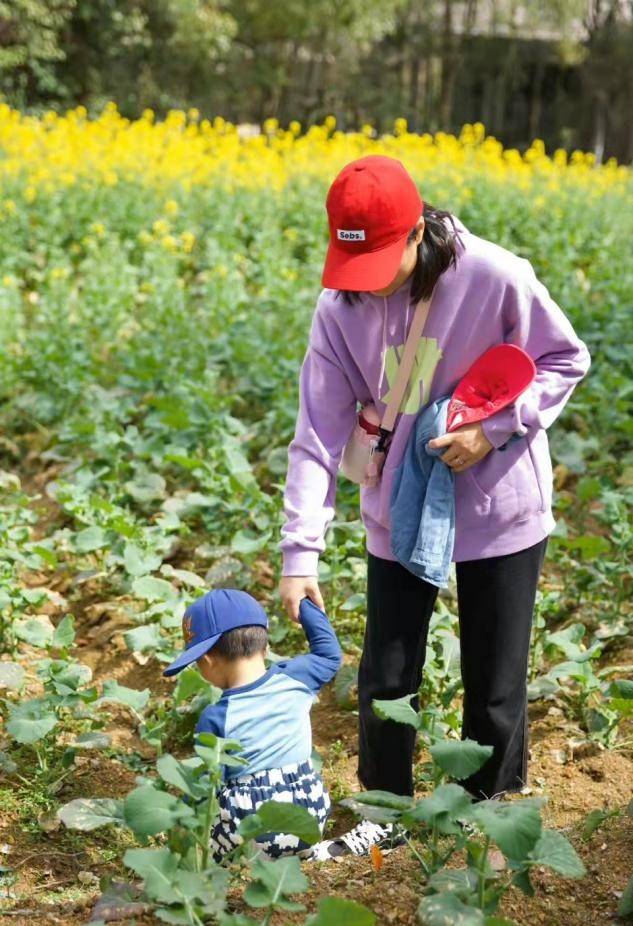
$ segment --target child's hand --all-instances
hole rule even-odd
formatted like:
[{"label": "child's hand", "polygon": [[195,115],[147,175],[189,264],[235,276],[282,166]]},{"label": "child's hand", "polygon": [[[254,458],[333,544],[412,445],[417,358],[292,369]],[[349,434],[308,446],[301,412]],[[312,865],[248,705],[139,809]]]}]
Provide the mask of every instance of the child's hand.
[{"label": "child's hand", "polygon": [[279,584],[279,592],[284,608],[292,621],[299,622],[299,603],[305,597],[310,598],[315,605],[324,611],[324,603],[319,589],[317,576],[283,576]]}]

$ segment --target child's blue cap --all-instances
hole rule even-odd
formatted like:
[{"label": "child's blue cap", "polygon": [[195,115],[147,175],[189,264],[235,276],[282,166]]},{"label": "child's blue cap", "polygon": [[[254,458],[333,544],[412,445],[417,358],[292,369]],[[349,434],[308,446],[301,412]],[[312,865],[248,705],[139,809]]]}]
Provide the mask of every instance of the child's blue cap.
[{"label": "child's blue cap", "polygon": [[185,642],[185,650],[163,672],[163,676],[171,676],[176,674],[213,648],[223,634],[238,627],[251,625],[268,626],[268,618],[260,604],[247,592],[235,589],[217,589],[207,593],[195,601],[185,612],[182,625]]}]

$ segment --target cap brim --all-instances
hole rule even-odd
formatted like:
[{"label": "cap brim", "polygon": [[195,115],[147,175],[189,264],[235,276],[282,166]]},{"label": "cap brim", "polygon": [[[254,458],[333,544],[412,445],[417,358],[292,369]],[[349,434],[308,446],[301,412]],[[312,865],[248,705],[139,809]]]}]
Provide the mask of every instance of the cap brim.
[{"label": "cap brim", "polygon": [[163,676],[169,677],[175,675],[183,669],[197,660],[212,648],[220,638],[221,634],[216,634],[187,649],[165,669],[163,671]]},{"label": "cap brim", "polygon": [[401,238],[384,248],[367,252],[356,252],[340,247],[333,240],[329,243],[322,275],[322,284],[325,288],[352,291],[371,291],[385,288],[393,281],[399,269],[409,233],[407,232]]}]

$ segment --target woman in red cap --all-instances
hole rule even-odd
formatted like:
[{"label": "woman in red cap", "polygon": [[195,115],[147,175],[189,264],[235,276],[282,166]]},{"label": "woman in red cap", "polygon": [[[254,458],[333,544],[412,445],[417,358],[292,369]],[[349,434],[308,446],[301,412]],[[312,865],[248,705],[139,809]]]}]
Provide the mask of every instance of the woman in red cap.
[{"label": "woman in red cap", "polygon": [[[399,698],[419,690],[429,623],[438,589],[405,569],[391,553],[389,509],[391,484],[418,410],[440,396],[450,395],[473,362],[495,344],[508,343],[521,347],[535,362],[537,374],[529,388],[513,402],[485,419],[465,424],[434,442],[455,474],[455,560],[464,692],[463,735],[494,748],[482,769],[462,783],[477,799],[524,788],[527,774],[527,661],[535,593],[549,533],[552,529],[552,471],[546,432],[589,367],[589,352],[526,260],[470,232],[457,218],[424,203],[413,180],[398,159],[371,155],[348,164],[335,179],[327,195],[330,241],[300,381],[300,406],[287,469],[280,594],[290,617],[297,619],[299,601],[306,595],[323,608],[316,572],[328,522],[333,518],[337,474],[343,450],[356,423],[358,408],[372,402],[380,419],[387,405],[417,303],[432,300],[378,484],[361,487],[361,513],[367,537],[367,619],[359,675],[359,779],[365,788],[412,794],[413,728],[377,718],[370,707],[373,699]],[[341,851],[365,851],[385,834],[382,829],[365,823]]]}]

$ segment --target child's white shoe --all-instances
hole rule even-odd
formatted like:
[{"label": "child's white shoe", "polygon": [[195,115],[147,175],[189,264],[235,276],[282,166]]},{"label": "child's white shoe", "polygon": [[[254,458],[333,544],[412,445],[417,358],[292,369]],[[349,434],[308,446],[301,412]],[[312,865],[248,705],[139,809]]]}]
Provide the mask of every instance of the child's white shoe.
[{"label": "child's white shoe", "polygon": [[314,845],[309,860],[314,861],[323,861],[348,855],[367,856],[372,846],[376,845],[384,851],[388,851],[405,841],[403,836],[395,832],[392,824],[380,825],[367,820],[362,820],[358,825],[348,832],[334,839],[323,841]]}]

